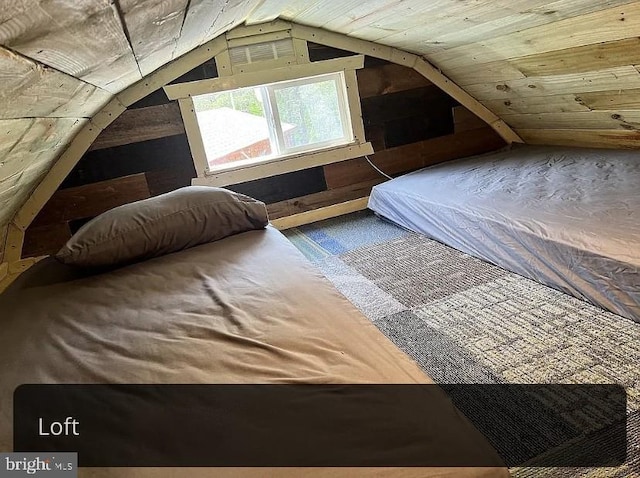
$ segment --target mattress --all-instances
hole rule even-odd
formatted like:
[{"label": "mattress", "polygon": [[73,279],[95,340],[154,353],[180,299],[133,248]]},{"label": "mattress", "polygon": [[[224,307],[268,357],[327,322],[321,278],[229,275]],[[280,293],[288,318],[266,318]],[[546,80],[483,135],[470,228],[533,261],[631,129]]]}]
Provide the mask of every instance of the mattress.
[{"label": "mattress", "polygon": [[[46,280],[30,284],[26,279],[19,287],[0,297],[0,451],[12,450],[12,392],[21,383],[125,383],[145,384],[168,383],[220,384],[291,383],[361,383],[424,384],[432,381],[364,317],[277,230],[267,227],[97,275],[76,278],[65,268],[58,283],[50,271]],[[275,476],[292,477],[304,476],[501,477],[510,476],[504,467],[476,468],[376,468],[348,469],[338,468],[280,469],[242,468],[188,468],[188,476],[249,477]],[[148,477],[183,476],[184,470],[173,468],[80,468],[80,476]],[[478,433],[447,399],[442,411],[459,422],[464,439]],[[51,262],[39,265],[49,271],[56,266]],[[485,441],[488,455],[494,453]]]},{"label": "mattress", "polygon": [[499,152],[443,163],[397,178],[374,187],[368,205],[377,213],[406,228],[423,234],[459,250],[580,298],[635,321],[640,321],[640,181],[640,156],[638,152],[515,145]]}]

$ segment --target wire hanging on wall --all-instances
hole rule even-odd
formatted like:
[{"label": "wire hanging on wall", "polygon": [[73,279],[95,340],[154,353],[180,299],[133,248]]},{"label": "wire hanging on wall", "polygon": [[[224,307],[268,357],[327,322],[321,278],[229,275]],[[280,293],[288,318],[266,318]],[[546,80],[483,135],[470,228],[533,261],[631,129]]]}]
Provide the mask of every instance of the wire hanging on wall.
[{"label": "wire hanging on wall", "polygon": [[365,158],[372,168],[378,172],[380,174],[390,180],[394,178],[390,176],[382,171],[376,166],[374,165],[367,155],[364,155]]}]

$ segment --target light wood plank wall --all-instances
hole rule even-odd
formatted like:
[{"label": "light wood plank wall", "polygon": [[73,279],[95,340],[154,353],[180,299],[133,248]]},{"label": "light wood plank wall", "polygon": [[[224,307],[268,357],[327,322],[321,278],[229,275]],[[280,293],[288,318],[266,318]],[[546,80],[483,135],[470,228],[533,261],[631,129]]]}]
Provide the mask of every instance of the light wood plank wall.
[{"label": "light wood plank wall", "polygon": [[640,39],[640,1],[621,4],[485,40],[478,44],[466,44],[427,55],[431,61],[442,68],[444,72],[510,126],[528,143],[619,148],[640,148]]},{"label": "light wood plank wall", "polygon": [[249,23],[273,19],[278,16],[301,24],[319,27],[420,54],[509,125],[528,143],[634,148],[640,147],[639,121],[640,103],[640,2],[631,0],[491,0],[468,2],[444,0],[432,2],[374,0],[366,2],[347,0],[340,2],[306,0],[294,2],[274,0],[264,2],[249,16]]}]

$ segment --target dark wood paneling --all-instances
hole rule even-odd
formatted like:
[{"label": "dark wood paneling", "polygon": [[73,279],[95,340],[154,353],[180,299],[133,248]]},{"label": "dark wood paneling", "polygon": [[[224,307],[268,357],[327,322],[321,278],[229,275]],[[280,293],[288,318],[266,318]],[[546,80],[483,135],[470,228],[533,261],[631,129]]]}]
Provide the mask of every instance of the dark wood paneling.
[{"label": "dark wood paneling", "polygon": [[108,148],[186,133],[179,107],[176,102],[166,104],[127,110],[121,115],[107,128],[101,133],[89,150],[94,150]]},{"label": "dark wood paneling", "polygon": [[348,51],[313,43],[308,41],[309,60],[313,62],[316,61],[320,61],[342,57],[353,56],[355,53]]},{"label": "dark wood paneling", "polygon": [[422,116],[437,116],[439,112],[449,110],[453,105],[452,99],[435,86],[426,87],[362,99],[361,103],[363,118],[366,124],[370,125],[377,124],[384,124],[402,118]]},{"label": "dark wood paneling", "polygon": [[381,176],[379,178],[361,183],[353,184],[345,187],[332,189],[268,205],[269,218],[274,219],[291,215],[359,198],[364,197],[369,195],[373,186],[387,180]]},{"label": "dark wood paneling", "polygon": [[426,115],[397,119],[384,124],[384,141],[386,149],[421,141],[427,139],[450,134],[454,132],[454,126],[449,107],[440,103],[440,107],[434,106],[430,111],[430,116],[424,116]]},{"label": "dark wood paneling", "polygon": [[145,174],[138,174],[130,176],[60,190],[55,193],[36,217],[33,224],[35,226],[62,223],[81,218],[93,217],[112,208],[135,201],[150,197]]},{"label": "dark wood paneling", "polygon": [[154,196],[172,191],[186,186],[190,186],[192,179],[196,176],[190,172],[191,171],[170,169],[161,169],[163,170],[150,171],[145,173],[150,194]]},{"label": "dark wood paneling", "polygon": [[170,82],[170,84],[175,84],[201,80],[206,79],[214,78],[218,77],[218,74],[215,62],[216,61],[212,59],[203,64],[196,67],[190,71]]},{"label": "dark wood paneling", "polygon": [[181,177],[188,174],[195,178],[195,171],[186,135],[177,135],[168,137],[106,149],[91,151],[83,157],[63,183],[62,188],[73,187],[94,182],[145,172],[172,169]]},{"label": "dark wood paneling", "polygon": [[[406,172],[449,160],[487,152],[497,149],[505,144],[499,135],[492,129],[487,127],[456,134],[447,135],[378,152],[370,158],[377,167],[387,174],[392,175]],[[325,176],[328,188],[338,188],[377,178],[379,174],[368,164],[364,158],[358,158],[325,166]]]},{"label": "dark wood paneling", "polygon": [[161,88],[151,93],[137,102],[129,106],[128,110],[136,109],[146,107],[156,106],[168,103],[170,101],[162,88]]},{"label": "dark wood paneling", "polygon": [[22,253],[23,257],[34,257],[44,255],[55,254],[66,242],[71,236],[72,232],[67,223],[52,224],[37,226],[31,226],[26,230],[23,251]]},{"label": "dark wood paneling", "polygon": [[457,106],[452,109],[453,113],[454,129],[456,133],[481,128],[486,128],[487,124],[485,122],[463,106]]},{"label": "dark wood paneling", "polygon": [[361,99],[394,93],[407,90],[430,86],[432,83],[423,76],[413,69],[399,65],[390,63],[374,67],[357,70],[358,88]]},{"label": "dark wood paneling", "polygon": [[228,189],[250,196],[269,204],[325,190],[326,186],[322,166],[275,176],[234,185],[227,186]]},{"label": "dark wood paneling", "polygon": [[374,150],[377,151],[381,150],[386,149],[386,143],[385,139],[386,133],[384,125],[365,125],[365,136],[367,140],[371,143]]}]

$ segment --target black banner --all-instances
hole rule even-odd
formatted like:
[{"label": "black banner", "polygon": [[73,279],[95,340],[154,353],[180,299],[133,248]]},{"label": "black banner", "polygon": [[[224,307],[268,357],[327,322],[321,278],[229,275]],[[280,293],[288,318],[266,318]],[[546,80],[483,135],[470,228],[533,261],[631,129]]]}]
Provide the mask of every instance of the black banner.
[{"label": "black banner", "polygon": [[23,385],[14,392],[14,449],[21,452],[50,451],[78,452],[80,467],[156,466],[259,467],[393,467],[524,466],[616,466],[624,463],[626,455],[626,392],[615,385],[66,385]]}]

